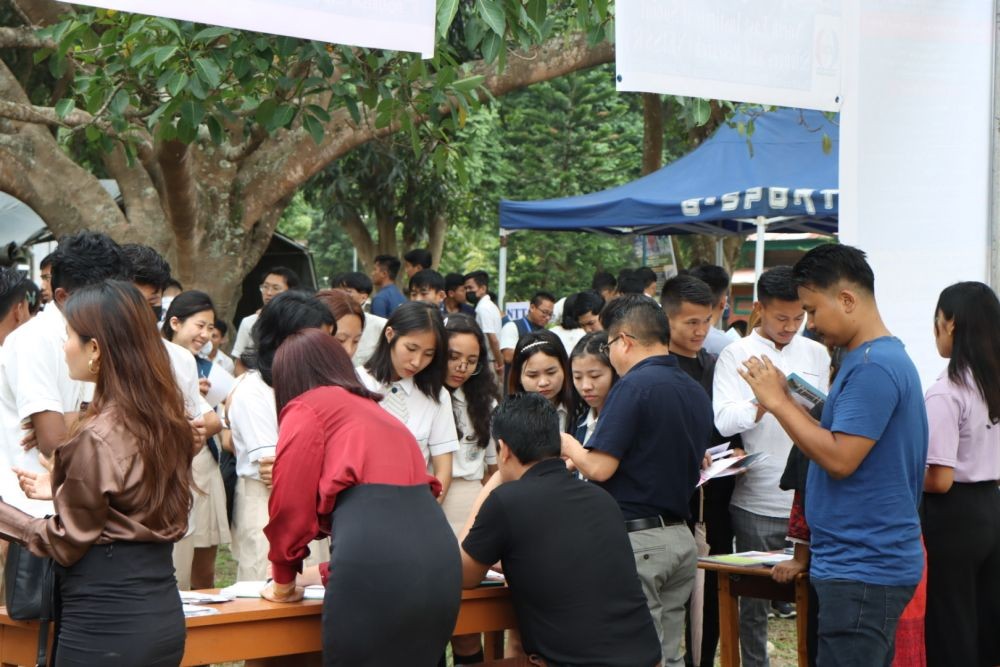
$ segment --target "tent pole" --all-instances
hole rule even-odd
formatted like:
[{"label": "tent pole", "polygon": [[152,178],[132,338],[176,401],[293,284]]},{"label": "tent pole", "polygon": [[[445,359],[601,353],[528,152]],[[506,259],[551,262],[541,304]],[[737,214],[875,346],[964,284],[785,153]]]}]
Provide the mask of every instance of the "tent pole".
[{"label": "tent pole", "polygon": [[508,256],[507,237],[509,232],[501,227],[499,234],[499,240],[500,246],[499,250],[498,289],[498,306],[501,310],[501,314],[505,312],[506,287],[507,279],[507,262]]},{"label": "tent pole", "polygon": [[724,249],[724,236],[716,236],[715,253],[715,265],[724,267],[725,256]]},{"label": "tent pole", "polygon": [[765,235],[768,222],[764,216],[758,216],[756,221],[755,267],[754,288],[754,301],[758,301],[757,286],[757,282],[764,270]]}]

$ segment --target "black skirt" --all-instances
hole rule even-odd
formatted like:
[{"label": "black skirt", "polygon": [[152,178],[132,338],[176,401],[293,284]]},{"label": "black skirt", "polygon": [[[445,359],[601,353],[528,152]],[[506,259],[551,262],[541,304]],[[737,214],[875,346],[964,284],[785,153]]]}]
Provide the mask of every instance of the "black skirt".
[{"label": "black skirt", "polygon": [[330,571],[323,606],[323,664],[328,666],[373,667],[404,665],[415,667],[434,667],[442,657],[455,625],[461,599],[461,560],[455,536],[427,486],[371,485],[356,486],[339,494],[333,515]]},{"label": "black skirt", "polygon": [[55,566],[59,602],[54,662],[56,666],[172,667],[181,664],[185,642],[185,622],[171,558],[173,544],[167,543],[114,542],[110,544],[94,545],[81,560],[69,567]]}]

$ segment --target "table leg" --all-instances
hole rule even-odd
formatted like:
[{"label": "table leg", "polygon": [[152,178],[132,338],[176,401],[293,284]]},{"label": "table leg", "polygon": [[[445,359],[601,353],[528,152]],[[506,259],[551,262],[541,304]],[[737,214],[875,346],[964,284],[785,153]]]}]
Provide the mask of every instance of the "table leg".
[{"label": "table leg", "polygon": [[489,660],[498,660],[504,658],[504,636],[505,634],[503,630],[494,632],[485,632],[483,645],[484,657]]},{"label": "table leg", "polygon": [[797,643],[798,667],[809,667],[808,634],[809,610],[809,582],[806,576],[800,575],[795,578],[795,588]]},{"label": "table leg", "polygon": [[718,584],[720,627],[720,659],[722,667],[739,667],[740,663],[738,611],[738,598],[732,591],[730,574],[726,572],[718,572]]}]

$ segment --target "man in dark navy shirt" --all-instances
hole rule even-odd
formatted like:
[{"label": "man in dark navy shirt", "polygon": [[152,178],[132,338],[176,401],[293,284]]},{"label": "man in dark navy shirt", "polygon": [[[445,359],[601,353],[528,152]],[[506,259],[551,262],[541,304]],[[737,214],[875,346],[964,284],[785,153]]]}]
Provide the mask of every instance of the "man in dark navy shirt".
[{"label": "man in dark navy shirt", "polygon": [[607,667],[651,667],[660,661],[660,648],[631,553],[631,548],[616,502],[602,490],[571,475],[561,457],[558,416],[551,403],[537,393],[512,396],[497,408],[492,423],[493,435],[498,444],[498,471],[480,493],[462,535],[463,584],[468,588],[477,587],[490,564],[501,561],[511,591],[524,649],[543,658],[550,667],[588,665]]},{"label": "man in dark navy shirt", "polygon": [[608,333],[607,351],[612,365],[622,378],[609,392],[595,431],[586,447],[564,433],[562,453],[588,478],[605,488],[618,501],[630,539],[639,575],[661,641],[663,665],[682,665],[681,640],[684,629],[684,606],[693,588],[697,559],[695,541],[685,522],[689,515],[689,501],[698,481],[700,464],[712,435],[713,413],[707,393],[678,366],[676,357],[669,355],[670,332],[667,317],[658,304],[647,296],[630,294],[612,300],[601,313],[602,326]]}]

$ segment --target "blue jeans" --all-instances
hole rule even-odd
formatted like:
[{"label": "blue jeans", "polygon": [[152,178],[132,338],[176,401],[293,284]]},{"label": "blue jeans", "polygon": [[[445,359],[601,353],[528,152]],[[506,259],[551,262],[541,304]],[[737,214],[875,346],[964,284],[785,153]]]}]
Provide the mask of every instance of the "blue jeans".
[{"label": "blue jeans", "polygon": [[822,667],[889,667],[893,660],[898,619],[914,594],[915,586],[885,586],[845,580],[813,580],[812,583],[817,593],[819,604],[817,666]]}]

